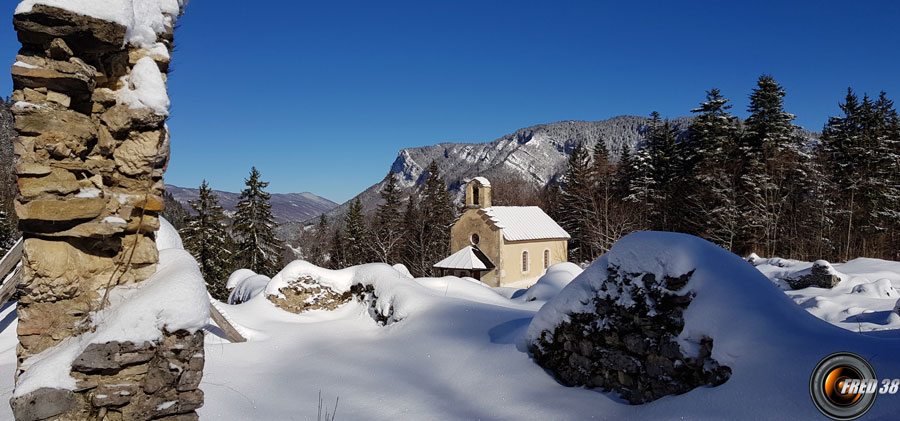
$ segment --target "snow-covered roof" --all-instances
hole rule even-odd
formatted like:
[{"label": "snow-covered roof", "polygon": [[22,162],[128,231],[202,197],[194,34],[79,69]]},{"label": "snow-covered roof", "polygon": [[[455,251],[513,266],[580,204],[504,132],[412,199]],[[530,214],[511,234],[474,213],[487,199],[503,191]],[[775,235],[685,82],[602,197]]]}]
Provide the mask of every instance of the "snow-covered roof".
[{"label": "snow-covered roof", "polygon": [[541,209],[536,206],[496,206],[488,208],[481,210],[497,228],[501,228],[505,241],[521,241],[547,239],[569,239],[570,235]]},{"label": "snow-covered roof", "polygon": [[476,269],[487,270],[494,269],[495,265],[476,247],[469,245],[454,253],[434,265],[435,268],[456,269]]},{"label": "snow-covered roof", "polygon": [[491,186],[490,182],[487,178],[480,176],[473,178],[472,181],[478,181],[481,185],[485,187],[489,187]]}]

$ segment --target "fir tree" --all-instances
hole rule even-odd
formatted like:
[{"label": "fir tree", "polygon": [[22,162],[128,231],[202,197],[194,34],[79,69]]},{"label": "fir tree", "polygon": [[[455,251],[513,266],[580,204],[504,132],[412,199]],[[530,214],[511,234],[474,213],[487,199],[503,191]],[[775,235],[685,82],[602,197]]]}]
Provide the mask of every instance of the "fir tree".
[{"label": "fir tree", "polygon": [[161,214],[172,226],[178,230],[182,229],[185,225],[185,219],[188,214],[180,202],[177,201],[172,194],[168,192],[164,192],[163,195],[164,205],[164,209]]},{"label": "fir tree", "polygon": [[650,161],[650,176],[653,181],[650,188],[647,192],[649,201],[650,227],[657,230],[673,231],[677,229],[677,212],[679,201],[678,188],[682,186],[686,160],[681,146],[677,141],[678,133],[667,119],[660,124],[659,113],[653,112],[651,129],[647,138],[648,153]]},{"label": "fir tree", "polygon": [[639,148],[630,160],[627,167],[623,165],[623,175],[621,183],[628,187],[623,201],[630,204],[636,216],[638,229],[649,229],[653,203],[657,186],[655,178],[650,148],[646,146]]},{"label": "fir tree", "polygon": [[614,242],[623,234],[628,224],[620,202],[617,198],[617,189],[619,182],[616,178],[618,171],[616,165],[612,163],[605,139],[599,138],[593,149],[590,170],[590,186],[593,192],[591,199],[594,213],[585,220],[588,231],[588,242],[591,252],[591,260],[608,251]]},{"label": "fir tree", "polygon": [[900,154],[898,146],[900,139],[897,114],[892,103],[883,92],[875,102],[865,95],[861,101],[849,88],[844,103],[839,105],[845,116],[830,118],[823,131],[822,149],[831,178],[833,193],[843,205],[833,214],[837,227],[836,237],[840,237],[840,257],[849,259],[854,249],[873,255],[895,243],[896,229],[900,215],[898,177]]},{"label": "fir tree", "polygon": [[419,204],[418,194],[414,193],[409,196],[403,218],[403,242],[401,245],[402,257],[402,261],[412,275],[419,277],[424,276],[429,272],[430,268],[425,253],[428,241],[425,236],[425,222]]},{"label": "fir tree", "polygon": [[6,254],[14,245],[20,235],[17,230],[17,223],[14,212],[8,204],[0,197],[0,257]]},{"label": "fir tree", "polygon": [[310,245],[308,249],[308,258],[310,262],[318,266],[325,267],[328,261],[327,256],[329,227],[325,214],[320,214],[319,220],[313,232]]},{"label": "fir tree", "polygon": [[562,189],[559,199],[561,207],[559,223],[571,236],[569,243],[569,260],[576,262],[583,262],[592,260],[595,252],[591,249],[589,221],[595,215],[594,190],[592,184],[590,157],[583,144],[577,143],[568,158],[566,171],[562,181]]},{"label": "fir tree", "polygon": [[396,183],[396,176],[390,171],[384,179],[384,186],[380,193],[382,201],[376,211],[373,223],[373,237],[371,243],[375,259],[380,262],[389,263],[398,261],[399,248],[402,237],[400,192]]},{"label": "fir tree", "polygon": [[264,190],[270,183],[261,181],[259,171],[253,166],[249,179],[245,179],[246,187],[241,193],[233,223],[233,232],[237,242],[235,258],[239,266],[250,269],[259,274],[271,276],[278,270],[281,258],[281,246],[274,233],[274,218],[271,212],[270,195]]},{"label": "fir tree", "polygon": [[742,163],[739,182],[740,212],[744,218],[744,229],[741,236],[744,242],[737,250],[743,254],[754,250],[765,255],[776,255],[781,245],[780,241],[784,234],[784,218],[789,209],[790,199],[799,186],[795,181],[799,163],[802,157],[802,140],[797,134],[798,128],[792,124],[795,115],[785,112],[783,101],[785,90],[770,75],[764,75],[759,78],[757,86],[750,95],[749,116],[745,124],[745,132],[739,147]]},{"label": "fir tree", "polygon": [[691,124],[688,141],[695,154],[696,160],[691,173],[692,181],[687,203],[687,219],[690,232],[694,233],[732,251],[739,232],[741,222],[736,194],[738,181],[737,176],[738,166],[734,163],[737,157],[737,141],[739,136],[737,118],[727,111],[732,107],[717,88],[707,92],[706,101],[691,112],[699,114]]},{"label": "fir tree", "polygon": [[369,249],[368,244],[370,240],[362,211],[362,205],[358,196],[354,201],[351,202],[347,213],[345,216],[344,228],[345,232],[344,239],[344,251],[345,263],[350,266],[362,264],[369,262]]},{"label": "fir tree", "polygon": [[347,267],[345,256],[345,241],[343,228],[339,227],[334,230],[329,247],[329,254],[328,267],[332,269],[341,269]]},{"label": "fir tree", "polygon": [[184,226],[179,232],[183,240],[185,249],[191,253],[197,261],[211,295],[221,301],[227,300],[229,293],[226,288],[228,273],[228,265],[231,254],[229,247],[230,239],[223,223],[225,216],[216,196],[204,180],[200,186],[198,199],[188,201],[195,214],[185,216]]},{"label": "fir tree", "polygon": [[436,162],[432,161],[427,170],[427,174],[421,193],[422,198],[421,207],[423,244],[422,267],[425,274],[430,277],[433,273],[433,264],[446,257],[449,251],[450,229],[456,218],[456,212],[446,185],[442,179]]}]

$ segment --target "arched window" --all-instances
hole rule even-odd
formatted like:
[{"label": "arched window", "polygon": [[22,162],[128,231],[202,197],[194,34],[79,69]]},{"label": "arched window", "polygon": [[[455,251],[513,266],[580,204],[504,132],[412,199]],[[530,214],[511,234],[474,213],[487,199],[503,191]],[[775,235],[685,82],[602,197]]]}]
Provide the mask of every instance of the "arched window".
[{"label": "arched window", "polygon": [[480,188],[477,186],[473,186],[473,204],[477,205],[481,204],[479,202],[479,194]]},{"label": "arched window", "polygon": [[550,266],[550,251],[549,249],[545,249],[543,253],[543,268],[546,269]]},{"label": "arched window", "polygon": [[526,274],[529,270],[529,254],[527,250],[522,252],[522,272]]}]

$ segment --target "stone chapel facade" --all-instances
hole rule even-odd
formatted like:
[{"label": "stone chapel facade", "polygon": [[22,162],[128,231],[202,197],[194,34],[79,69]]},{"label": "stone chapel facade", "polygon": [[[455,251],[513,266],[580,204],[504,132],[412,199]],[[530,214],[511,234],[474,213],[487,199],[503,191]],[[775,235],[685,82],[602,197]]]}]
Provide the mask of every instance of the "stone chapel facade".
[{"label": "stone chapel facade", "polygon": [[485,177],[476,177],[466,185],[465,199],[466,209],[451,229],[451,255],[435,265],[439,275],[448,275],[473,277],[491,286],[532,283],[545,273],[548,266],[567,261],[568,233],[537,206],[491,206],[491,183]]}]

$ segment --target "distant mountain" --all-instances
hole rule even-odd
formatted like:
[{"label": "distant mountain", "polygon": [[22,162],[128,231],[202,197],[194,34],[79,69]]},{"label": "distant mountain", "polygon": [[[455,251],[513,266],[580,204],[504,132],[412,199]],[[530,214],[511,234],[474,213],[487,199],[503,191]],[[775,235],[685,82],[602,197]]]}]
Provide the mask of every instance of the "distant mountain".
[{"label": "distant mountain", "polygon": [[[601,121],[565,121],[538,125],[521,129],[493,141],[482,143],[442,143],[431,146],[401,149],[389,170],[399,176],[399,185],[404,197],[415,187],[424,182],[425,170],[432,160],[436,162],[452,194],[461,202],[465,182],[476,176],[484,176],[490,179],[523,179],[541,187],[559,178],[565,169],[567,158],[577,143],[581,142],[590,150],[600,138],[605,141],[613,160],[617,160],[625,148],[633,151],[641,145],[650,127],[650,118],[634,116],[619,116]],[[350,202],[359,197],[365,213],[372,214],[380,201],[379,193],[383,187],[383,181],[379,181],[352,199],[326,213],[330,221],[340,220],[346,212]],[[303,222],[293,222],[281,225],[278,229],[281,238],[294,239],[300,227],[316,222],[310,220]],[[680,135],[685,134],[693,118],[688,116],[669,120]],[[814,142],[818,141],[819,133],[804,130],[800,133]]]},{"label": "distant mountain", "polygon": [[[327,199],[308,192],[300,193],[279,194],[275,193],[271,194],[272,211],[277,223],[281,224],[289,222],[302,221],[316,217],[333,209],[338,204]],[[200,190],[193,188],[187,188],[170,185],[166,185],[166,190],[187,209],[190,209],[188,200],[195,200],[198,196]],[[214,190],[220,203],[226,211],[234,211],[241,194]]]},{"label": "distant mountain", "polygon": [[[631,116],[619,116],[607,120],[599,121],[567,121],[538,125],[521,129],[493,141],[484,143],[442,143],[431,146],[401,149],[390,170],[399,176],[400,185],[404,192],[423,182],[425,170],[432,160],[436,161],[450,190],[460,198],[466,180],[479,175],[491,178],[515,177],[543,186],[560,175],[564,169],[567,157],[579,141],[590,149],[602,138],[616,161],[625,147],[632,150],[643,141],[644,135],[649,129],[650,118]],[[379,192],[384,184],[380,181],[358,195],[366,213],[375,209],[380,199]],[[683,132],[687,129],[692,119],[688,116],[670,120],[675,128]],[[328,216],[340,215],[347,211],[348,202],[333,209]]]}]

